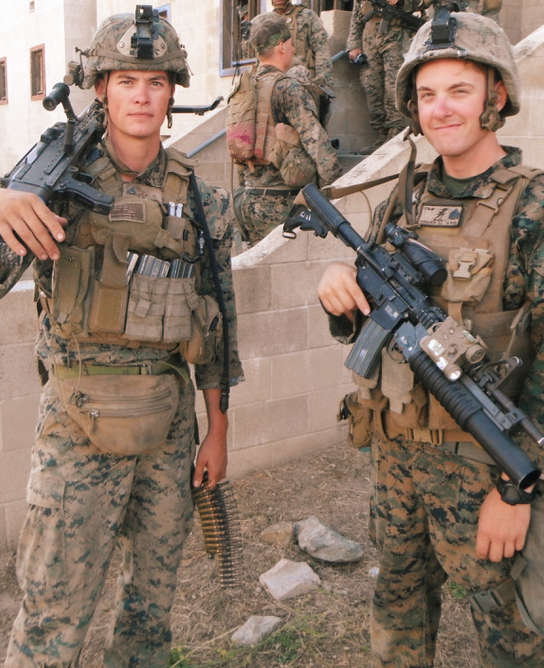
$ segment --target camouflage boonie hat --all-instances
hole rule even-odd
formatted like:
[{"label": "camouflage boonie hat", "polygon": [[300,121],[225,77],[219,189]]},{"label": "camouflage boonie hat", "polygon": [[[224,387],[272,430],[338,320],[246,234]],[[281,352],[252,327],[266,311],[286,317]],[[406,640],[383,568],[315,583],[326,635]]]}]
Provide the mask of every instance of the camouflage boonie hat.
[{"label": "camouflage boonie hat", "polygon": [[90,48],[81,54],[87,60],[76,68],[70,65],[73,82],[81,88],[88,89],[94,85],[99,75],[105,72],[115,70],[152,70],[172,72],[175,74],[175,83],[185,87],[190,86],[190,75],[186,59],[188,54],[180,43],[176,31],[167,20],[159,16],[158,11],[153,9],[151,5],[137,5],[135,15],[127,14],[120,14],[109,17],[101,24],[92,41]]},{"label": "camouflage boonie hat", "polygon": [[266,13],[258,16],[251,21],[249,42],[255,49],[258,54],[262,53],[275,46],[288,40],[292,37],[285,19],[282,15],[271,13]]},{"label": "camouflage boonie hat", "polygon": [[418,66],[429,61],[443,59],[457,59],[470,61],[495,68],[499,73],[508,93],[508,99],[500,114],[505,117],[517,114],[520,109],[520,82],[512,47],[505,33],[494,20],[474,13],[462,12],[453,12],[449,15],[456,23],[455,41],[438,45],[433,43],[432,30],[434,21],[428,21],[419,30],[413,40],[396,78],[396,104],[400,112],[410,118],[411,114],[408,107],[413,91],[413,74]]}]

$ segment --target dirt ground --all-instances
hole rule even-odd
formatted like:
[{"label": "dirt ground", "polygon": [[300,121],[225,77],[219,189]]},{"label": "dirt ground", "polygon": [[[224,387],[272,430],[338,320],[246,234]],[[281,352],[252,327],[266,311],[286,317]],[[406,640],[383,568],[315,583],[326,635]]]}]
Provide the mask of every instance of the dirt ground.
[{"label": "dirt ground", "polygon": [[[243,539],[244,575],[240,586],[230,589],[220,588],[215,562],[205,555],[201,528],[197,522],[186,547],[179,575],[179,583],[173,615],[174,647],[169,667],[188,668],[277,668],[287,666],[305,668],[371,668],[376,665],[370,654],[369,631],[369,608],[373,587],[371,569],[377,565],[375,550],[367,538],[367,503],[369,483],[368,454],[356,452],[343,444],[231,482],[236,495]],[[359,563],[339,566],[319,562],[300,550],[294,542],[285,549],[265,543],[260,535],[264,528],[280,521],[300,521],[312,515],[364,547],[364,557]],[[475,668],[477,664],[474,641],[467,602],[462,593],[446,586],[436,668]],[[306,595],[280,602],[275,601],[259,584],[259,576],[284,557],[296,561],[306,561],[321,578],[321,587]],[[103,596],[98,606],[80,663],[81,668],[101,668],[100,652],[112,614],[115,575],[113,567]],[[4,659],[11,624],[17,611],[20,596],[14,573],[14,555],[3,555],[0,559],[0,660]],[[252,615],[274,615],[282,618],[282,627],[255,648],[234,648],[229,636]]]}]

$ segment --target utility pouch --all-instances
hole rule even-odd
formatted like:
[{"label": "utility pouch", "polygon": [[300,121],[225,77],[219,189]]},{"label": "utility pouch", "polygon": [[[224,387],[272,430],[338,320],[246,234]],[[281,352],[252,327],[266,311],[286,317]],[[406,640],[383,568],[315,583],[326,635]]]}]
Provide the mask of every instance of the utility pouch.
[{"label": "utility pouch", "polygon": [[142,274],[133,274],[131,281],[128,303],[125,335],[129,338],[141,341],[161,341],[163,334],[163,322],[166,304],[166,296],[169,282],[173,279],[154,277]]},{"label": "utility pouch", "polygon": [[176,377],[170,374],[161,375],[109,375],[84,376],[59,380],[60,394],[65,410],[84,432],[93,444],[103,452],[123,456],[149,454],[164,445],[179,403],[179,389]]},{"label": "utility pouch", "polygon": [[450,250],[447,266],[447,279],[442,288],[441,297],[451,303],[476,304],[481,301],[489,285],[493,269],[494,255],[485,249],[471,248],[462,248]]},{"label": "utility pouch", "polygon": [[111,235],[107,238],[104,248],[103,264],[100,276],[94,283],[88,326],[90,333],[104,333],[121,334],[125,328],[126,307],[128,295],[128,287],[126,274],[127,268],[127,255],[130,238],[124,235]]},{"label": "utility pouch", "polygon": [[540,493],[531,505],[531,520],[524,547],[515,559],[511,574],[515,584],[516,592],[516,603],[519,611],[527,627],[540,635],[544,635],[544,496]]},{"label": "utility pouch", "polygon": [[222,323],[221,314],[217,302],[209,295],[198,296],[194,291],[188,300],[191,311],[191,335],[189,339],[181,342],[180,352],[185,360],[192,364],[207,364],[215,358],[218,338],[222,330]]},{"label": "utility pouch", "polygon": [[295,187],[301,187],[315,180],[317,173],[315,163],[305,150],[301,145],[299,134],[294,128],[286,124],[278,123],[275,128],[276,141],[274,147],[274,154],[272,158],[272,162],[279,170],[283,180],[288,186]]},{"label": "utility pouch", "polygon": [[349,445],[357,449],[369,447],[372,436],[372,425],[373,413],[372,409],[364,405],[359,402],[359,392],[355,391],[348,394],[341,400],[337,417],[337,421],[347,420],[348,424],[348,431],[347,440]]},{"label": "utility pouch", "polygon": [[163,341],[175,343],[180,341],[189,340],[192,334],[192,313],[189,305],[190,297],[195,292],[195,278],[171,278],[166,280],[168,281],[165,296],[165,306],[163,326]]},{"label": "utility pouch", "polygon": [[64,335],[78,334],[86,330],[86,301],[94,273],[94,259],[95,255],[94,248],[82,249],[72,246],[59,246],[60,258],[54,264],[52,282],[52,317]]}]

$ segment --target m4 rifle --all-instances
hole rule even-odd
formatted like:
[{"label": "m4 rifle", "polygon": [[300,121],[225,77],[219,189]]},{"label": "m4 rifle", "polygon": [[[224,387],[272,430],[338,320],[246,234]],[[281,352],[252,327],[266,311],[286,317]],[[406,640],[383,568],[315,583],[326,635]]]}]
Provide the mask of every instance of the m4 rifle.
[{"label": "m4 rifle", "polygon": [[[414,234],[392,223],[385,226],[386,237],[395,249],[392,253],[374,242],[365,241],[335,207],[322,195],[314,184],[309,184],[301,190],[307,206],[295,205],[284,225],[284,235],[293,238],[295,229],[308,230],[323,238],[330,232],[356,252],[357,282],[374,307],[357,338],[346,361],[346,367],[360,375],[369,379],[374,372],[383,348],[392,344],[401,353],[423,386],[433,394],[464,431],[469,432],[514,483],[523,489],[535,484],[541,472],[508,434],[519,426],[542,447],[544,436],[537,427],[498,387],[506,376],[502,372],[505,362],[495,365],[488,359],[483,341],[475,337],[436,305],[424,290],[426,286],[443,284],[446,274],[441,257],[418,242]],[[521,364],[521,359],[511,358],[505,365],[512,369]]]}]

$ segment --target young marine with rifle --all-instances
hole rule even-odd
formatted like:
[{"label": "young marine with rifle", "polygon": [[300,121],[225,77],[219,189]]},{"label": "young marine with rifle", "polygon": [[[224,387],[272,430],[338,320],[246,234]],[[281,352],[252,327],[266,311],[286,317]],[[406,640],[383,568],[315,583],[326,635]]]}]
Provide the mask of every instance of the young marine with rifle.
[{"label": "young marine with rifle", "polygon": [[322,235],[328,230],[357,250],[356,267],[336,262],[326,270],[317,292],[329,316],[332,334],[345,343],[356,342],[346,364],[357,372],[360,412],[370,437],[373,468],[370,531],[379,553],[380,569],[372,604],[371,630],[373,650],[380,665],[413,668],[432,667],[440,619],[442,585],[449,579],[467,591],[478,638],[479,665],[486,668],[538,667],[544,665],[544,596],[542,590],[544,510],[539,477],[543,467],[544,309],[544,173],[522,165],[520,149],[500,145],[496,132],[520,107],[519,79],[509,40],[493,20],[444,5],[435,7],[434,19],[419,29],[397,77],[396,100],[415,134],[422,133],[440,155],[432,164],[415,168],[412,158],[388,200],[377,209],[369,235],[363,240],[320,193],[308,185],[303,191],[310,210],[295,210],[285,228],[289,232],[299,225]]},{"label": "young marine with rifle", "polygon": [[[76,666],[116,545],[121,547],[121,563],[114,617],[104,652],[104,666],[166,667],[171,643],[170,617],[183,545],[192,523],[191,483],[198,488],[206,477],[212,490],[227,472],[228,387],[244,379],[237,351],[235,306],[230,263],[232,220],[229,193],[195,177],[192,163],[182,154],[161,144],[161,127],[172,110],[175,85],[190,86],[186,54],[173,27],[149,5],[138,5],[134,14],[118,14],[104,21],[68,80],[84,89],[95,88],[96,101],[80,120],[71,112],[66,123],[53,127],[5,179],[0,190],[1,280],[3,294],[20,276],[25,264],[34,257],[34,278],[42,312],[37,353],[50,375],[42,394],[27,496],[29,507],[19,544],[18,569],[24,600],[13,627],[5,668]],[[205,401],[209,427],[196,456],[195,392],[189,371],[190,362]],[[46,103],[53,107],[59,102],[69,109],[67,86],[60,84]]]}]

